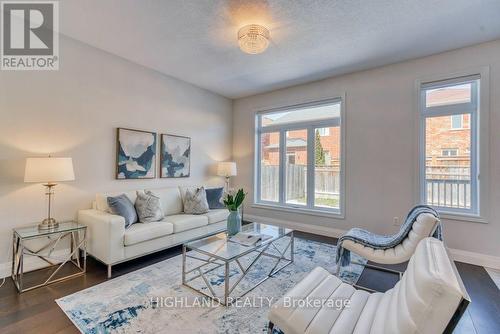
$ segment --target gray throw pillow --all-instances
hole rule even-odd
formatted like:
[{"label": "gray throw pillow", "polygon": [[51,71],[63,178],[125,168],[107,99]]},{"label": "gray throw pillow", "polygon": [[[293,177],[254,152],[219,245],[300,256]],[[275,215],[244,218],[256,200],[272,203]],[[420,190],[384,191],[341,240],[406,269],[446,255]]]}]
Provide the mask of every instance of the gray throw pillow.
[{"label": "gray throw pillow", "polygon": [[160,198],[150,191],[140,192],[138,190],[135,205],[140,222],[145,223],[154,222],[162,220],[164,216],[161,207]]},{"label": "gray throw pillow", "polygon": [[183,203],[184,205],[184,212],[188,214],[203,214],[209,212],[209,206],[207,201],[206,194],[204,186],[193,191],[191,189],[187,189],[185,194]]},{"label": "gray throw pillow", "polygon": [[113,214],[118,215],[124,217],[125,221],[125,228],[127,228],[138,221],[137,213],[131,200],[124,194],[118,196],[112,197],[107,197],[107,202],[110,209]]}]

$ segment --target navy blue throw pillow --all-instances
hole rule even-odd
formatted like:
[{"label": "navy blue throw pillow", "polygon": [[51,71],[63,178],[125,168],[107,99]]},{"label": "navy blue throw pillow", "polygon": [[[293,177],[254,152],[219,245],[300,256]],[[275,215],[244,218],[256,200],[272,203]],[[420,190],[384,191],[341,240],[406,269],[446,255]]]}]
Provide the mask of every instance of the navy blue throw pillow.
[{"label": "navy blue throw pillow", "polygon": [[210,189],[205,189],[206,193],[206,196],[209,207],[209,209],[224,209],[225,207],[223,203],[221,203],[221,199],[223,194],[224,188],[212,188]]},{"label": "navy blue throw pillow", "polygon": [[124,194],[114,197],[107,197],[107,202],[113,214],[121,216],[125,218],[125,228],[127,228],[138,221],[138,217],[133,202]]}]

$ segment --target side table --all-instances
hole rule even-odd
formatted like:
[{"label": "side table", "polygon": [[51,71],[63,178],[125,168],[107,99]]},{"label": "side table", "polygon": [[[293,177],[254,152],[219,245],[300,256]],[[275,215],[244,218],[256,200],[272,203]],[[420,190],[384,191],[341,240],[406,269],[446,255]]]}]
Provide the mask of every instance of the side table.
[{"label": "side table", "polygon": [[[12,269],[11,275],[18,292],[23,292],[67,279],[83,275],[86,270],[86,245],[87,241],[86,236],[87,227],[74,221],[59,223],[59,227],[48,230],[41,230],[36,226],[17,228],[13,230],[13,246]],[[38,258],[44,261],[53,267],[47,278],[40,283],[25,287],[23,280],[25,256],[30,256]],[[55,276],[67,262],[76,266],[77,272],[60,277]],[[70,244],[68,254],[61,255],[57,254],[58,245],[62,245],[68,239]],[[28,245],[34,239],[39,239],[42,244],[38,246],[36,250],[32,250],[33,246]],[[80,248],[84,256],[80,259]]]}]

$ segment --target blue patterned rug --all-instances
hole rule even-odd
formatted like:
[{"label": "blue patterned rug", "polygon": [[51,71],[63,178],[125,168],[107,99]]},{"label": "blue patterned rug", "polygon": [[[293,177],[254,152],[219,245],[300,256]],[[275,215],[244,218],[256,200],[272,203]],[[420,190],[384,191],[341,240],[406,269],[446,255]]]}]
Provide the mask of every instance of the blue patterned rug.
[{"label": "blue patterned rug", "polygon": [[[266,333],[267,315],[270,306],[280,298],[314,268],[320,265],[335,274],[335,246],[296,238],[295,243],[295,261],[273,277],[264,282],[230,307],[221,306],[191,289],[181,285],[181,273],[182,259],[180,255],[56,300],[59,306],[82,333],[200,333]],[[256,282],[274,267],[276,260],[266,257],[261,257],[235,290],[235,294]],[[356,283],[364,267],[357,264],[343,270],[342,279],[348,283]],[[220,294],[224,281],[223,272],[221,268],[206,276],[216,286],[215,292]],[[230,282],[237,280],[240,274],[236,265],[230,269]],[[188,259],[187,267],[192,268],[198,265],[197,260]],[[205,287],[201,278],[192,283],[201,288]],[[282,239],[282,245],[278,244],[278,249],[284,250],[287,240]],[[244,266],[252,261],[253,257],[249,255],[242,264]],[[367,262],[353,254],[353,261]]]}]

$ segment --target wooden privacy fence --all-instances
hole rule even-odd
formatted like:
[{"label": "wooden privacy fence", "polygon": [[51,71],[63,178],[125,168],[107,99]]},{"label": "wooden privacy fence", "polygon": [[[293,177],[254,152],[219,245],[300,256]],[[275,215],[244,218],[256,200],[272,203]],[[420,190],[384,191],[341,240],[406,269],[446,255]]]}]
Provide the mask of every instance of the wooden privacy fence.
[{"label": "wooden privacy fence", "polygon": [[[315,194],[316,198],[338,198],[340,190],[340,185],[339,168],[335,166],[315,167]],[[304,165],[288,165],[286,169],[286,196],[287,200],[300,200],[306,198],[307,186],[307,167]],[[261,199],[275,201],[279,200],[279,167],[275,165],[262,165],[261,170]]]}]

